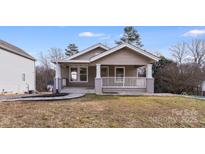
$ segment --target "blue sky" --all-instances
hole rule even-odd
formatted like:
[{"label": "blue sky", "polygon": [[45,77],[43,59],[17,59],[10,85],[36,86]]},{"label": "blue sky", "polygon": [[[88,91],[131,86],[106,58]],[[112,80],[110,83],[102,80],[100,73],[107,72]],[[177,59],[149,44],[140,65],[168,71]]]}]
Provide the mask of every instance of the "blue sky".
[{"label": "blue sky", "polygon": [[[43,26],[35,27],[8,27],[0,27],[0,39],[7,41],[23,49],[29,53],[33,56],[38,59],[38,57],[40,52],[46,53],[50,47],[56,47],[64,49],[70,43],[74,43],[82,50],[96,43],[101,42],[111,47],[115,46],[114,41],[119,39],[123,31],[124,26],[102,26],[104,27],[96,26],[95,27],[89,26],[79,26],[73,27],[69,26],[47,27],[41,27]],[[153,53],[158,52],[162,53],[165,56],[171,58],[171,55],[169,49],[170,46],[180,41],[185,41],[189,42],[195,38],[200,38],[205,39],[205,27],[177,26],[178,27],[170,26],[163,27],[157,26],[138,26],[134,28],[136,28],[140,34],[144,48]]]}]

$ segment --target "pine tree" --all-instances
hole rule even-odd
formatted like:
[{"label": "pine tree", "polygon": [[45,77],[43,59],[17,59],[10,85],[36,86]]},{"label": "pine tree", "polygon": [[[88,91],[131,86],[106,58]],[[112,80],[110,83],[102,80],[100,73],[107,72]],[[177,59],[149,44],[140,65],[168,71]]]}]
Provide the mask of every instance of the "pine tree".
[{"label": "pine tree", "polygon": [[138,47],[142,47],[144,45],[141,43],[141,39],[139,34],[137,30],[135,30],[133,26],[128,26],[124,28],[124,32],[122,37],[121,37],[119,41],[115,41],[115,43],[119,45],[123,43],[128,43],[134,45]]},{"label": "pine tree", "polygon": [[78,47],[73,43],[74,44],[70,44],[66,47],[68,48],[64,50],[66,51],[65,54],[65,55],[69,56],[69,57],[73,55],[78,53],[79,51],[78,52]]}]

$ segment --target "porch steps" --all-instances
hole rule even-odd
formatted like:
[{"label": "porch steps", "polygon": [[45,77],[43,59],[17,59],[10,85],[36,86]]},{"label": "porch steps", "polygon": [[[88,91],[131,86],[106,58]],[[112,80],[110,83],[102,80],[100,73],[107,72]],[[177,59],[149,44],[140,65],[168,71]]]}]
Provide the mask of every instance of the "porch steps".
[{"label": "porch steps", "polygon": [[144,88],[138,89],[140,88],[103,88],[102,92],[103,90],[103,93],[145,93],[146,91],[146,89]]}]

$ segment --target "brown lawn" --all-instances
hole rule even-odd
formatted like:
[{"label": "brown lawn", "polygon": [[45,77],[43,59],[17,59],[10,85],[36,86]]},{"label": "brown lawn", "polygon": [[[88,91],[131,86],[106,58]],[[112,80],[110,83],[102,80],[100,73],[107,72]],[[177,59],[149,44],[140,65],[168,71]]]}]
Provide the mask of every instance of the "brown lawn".
[{"label": "brown lawn", "polygon": [[155,127],[205,127],[205,101],[181,97],[150,97],[114,96],[104,96],[88,95],[79,99],[63,101],[43,102],[27,102],[5,103],[0,103],[0,127],[115,127],[119,128],[124,127],[146,127],[150,128]]}]

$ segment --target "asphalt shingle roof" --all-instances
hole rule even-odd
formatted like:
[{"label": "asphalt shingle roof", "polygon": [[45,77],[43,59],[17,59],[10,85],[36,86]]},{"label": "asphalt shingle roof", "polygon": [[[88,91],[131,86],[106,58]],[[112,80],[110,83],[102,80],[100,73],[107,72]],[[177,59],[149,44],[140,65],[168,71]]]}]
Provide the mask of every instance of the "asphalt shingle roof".
[{"label": "asphalt shingle roof", "polygon": [[0,48],[4,49],[8,51],[21,56],[35,61],[35,59],[30,55],[23,50],[9,43],[2,40],[0,40]]}]

